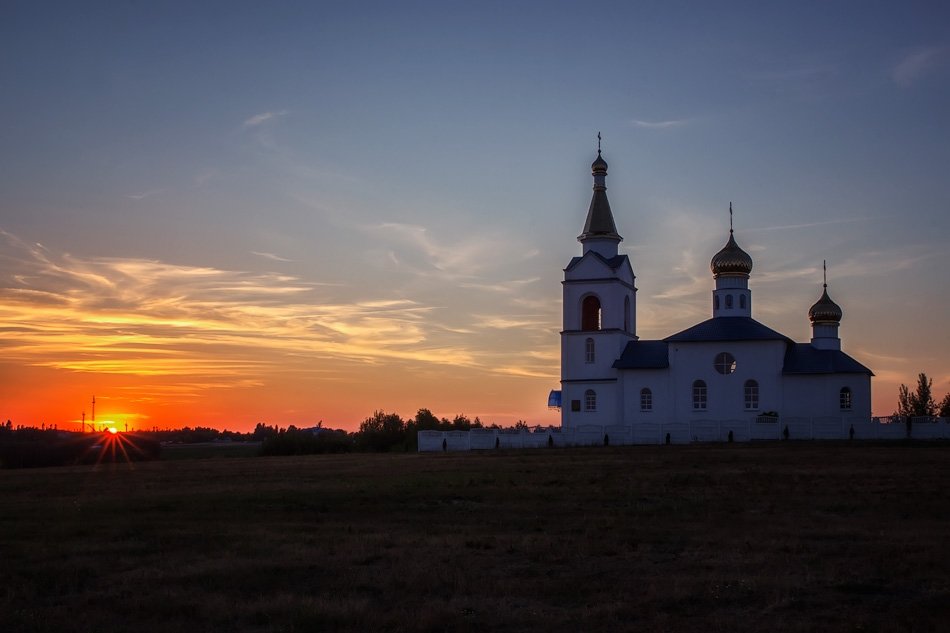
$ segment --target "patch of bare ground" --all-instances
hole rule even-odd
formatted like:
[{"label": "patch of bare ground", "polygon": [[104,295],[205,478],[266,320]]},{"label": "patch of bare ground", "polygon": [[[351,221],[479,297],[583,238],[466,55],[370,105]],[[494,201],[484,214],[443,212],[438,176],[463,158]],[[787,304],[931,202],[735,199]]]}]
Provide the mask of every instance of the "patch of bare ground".
[{"label": "patch of bare ground", "polygon": [[936,631],[950,628],[950,445],[778,444],[642,447],[423,455],[356,455],[167,461],[116,467],[0,471],[0,631],[305,631],[328,630],[433,631],[533,630],[748,631]]}]

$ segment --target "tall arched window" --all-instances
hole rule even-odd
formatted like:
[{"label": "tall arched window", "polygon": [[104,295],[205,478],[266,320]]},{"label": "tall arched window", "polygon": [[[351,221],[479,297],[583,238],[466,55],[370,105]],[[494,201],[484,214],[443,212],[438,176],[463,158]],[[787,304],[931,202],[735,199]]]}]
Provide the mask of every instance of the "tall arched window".
[{"label": "tall arched window", "polygon": [[595,363],[595,343],[593,338],[587,338],[585,342],[585,363]]},{"label": "tall arched window", "polygon": [[642,411],[651,411],[653,407],[652,406],[652,391],[648,388],[642,388],[640,394],[640,407]]},{"label": "tall arched window", "polygon": [[739,295],[739,306],[742,310],[746,308],[746,297],[743,293],[742,295]]},{"label": "tall arched window", "polygon": [[744,401],[746,410],[757,410],[759,407],[759,386],[756,380],[747,380],[744,385]]},{"label": "tall arched window", "polygon": [[840,391],[839,402],[841,410],[852,410],[852,390],[848,387],[843,387]]},{"label": "tall arched window", "polygon": [[624,302],[624,329],[627,333],[631,331],[631,318],[630,299],[627,295]]},{"label": "tall arched window", "polygon": [[714,310],[719,310],[720,306],[719,296],[718,295],[714,295],[713,300],[713,304]]},{"label": "tall arched window", "polygon": [[707,410],[707,387],[705,382],[701,380],[697,380],[693,382],[692,392],[693,410]]},{"label": "tall arched window", "polygon": [[591,295],[584,298],[582,305],[582,329],[586,331],[596,331],[601,329],[601,304],[598,297]]},{"label": "tall arched window", "polygon": [[596,392],[589,389],[585,391],[584,407],[585,411],[590,412],[596,411],[597,407],[597,401]]},{"label": "tall arched window", "polygon": [[732,309],[733,307],[733,295],[729,294],[725,296],[725,305],[726,309]]}]

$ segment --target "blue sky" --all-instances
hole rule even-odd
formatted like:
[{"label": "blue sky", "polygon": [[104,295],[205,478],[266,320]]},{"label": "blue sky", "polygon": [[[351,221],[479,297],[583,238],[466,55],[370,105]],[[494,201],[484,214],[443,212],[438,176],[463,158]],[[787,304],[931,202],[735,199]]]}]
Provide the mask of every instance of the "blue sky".
[{"label": "blue sky", "polygon": [[[950,8],[943,2],[524,3],[71,3],[11,2],[0,8],[0,207],[6,371],[43,367],[42,380],[87,385],[106,373],[129,393],[186,394],[178,405],[218,402],[206,417],[217,424],[236,415],[227,402],[241,402],[240,426],[266,416],[280,423],[324,417],[349,425],[376,408],[479,414],[497,420],[557,421],[542,409],[547,389],[557,387],[561,269],[575,253],[588,202],[597,131],[603,133],[610,202],[638,279],[640,337],[660,338],[709,316],[709,259],[726,239],[729,201],[735,206],[737,240],[755,259],[752,283],[756,318],[798,340],[808,339],[807,309],[820,295],[821,259],[828,259],[831,296],[844,308],[844,348],[875,371],[875,413],[890,414],[898,385],[928,371],[940,396],[950,389],[946,245],[950,232]],[[75,310],[136,341],[106,351],[93,349],[85,328],[27,326],[34,301],[65,301]],[[160,358],[216,359],[190,373],[162,374]],[[348,406],[326,404],[336,393],[345,393]],[[169,311],[161,322],[150,321],[158,306]],[[175,339],[202,341],[186,351]],[[269,333],[253,341],[247,327]],[[211,313],[214,325],[194,325]],[[300,319],[300,331],[281,329]],[[13,392],[3,402],[20,406]]]}]

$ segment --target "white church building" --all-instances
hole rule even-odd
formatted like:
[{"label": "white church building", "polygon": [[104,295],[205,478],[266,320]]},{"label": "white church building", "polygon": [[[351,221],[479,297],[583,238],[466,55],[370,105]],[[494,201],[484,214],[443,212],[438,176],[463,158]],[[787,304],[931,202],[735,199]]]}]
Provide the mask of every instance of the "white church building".
[{"label": "white church building", "polygon": [[843,310],[824,292],[807,312],[813,328],[811,342],[799,343],[753,319],[750,282],[753,260],[737,243],[731,227],[725,246],[711,258],[711,318],[660,340],[641,340],[637,334],[637,281],[629,257],[617,251],[621,241],[606,194],[607,163],[599,153],[592,165],[593,194],[583,231],[578,238],[583,251],[564,268],[561,344],[561,390],[552,392],[549,404],[560,406],[562,431],[601,428],[636,438],[641,428],[651,439],[659,430],[681,428],[695,438],[699,428],[720,439],[734,428],[737,440],[776,436],[789,425],[797,433],[799,429],[812,436],[841,437],[853,422],[871,419],[871,371],[842,350],[838,332]]}]

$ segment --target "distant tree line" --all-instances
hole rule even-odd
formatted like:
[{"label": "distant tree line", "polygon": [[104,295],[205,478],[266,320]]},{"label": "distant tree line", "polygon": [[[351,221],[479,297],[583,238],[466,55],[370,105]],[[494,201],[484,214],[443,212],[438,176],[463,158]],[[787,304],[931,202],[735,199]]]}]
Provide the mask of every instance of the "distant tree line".
[{"label": "distant tree line", "polygon": [[[101,450],[119,441],[133,460],[158,458],[162,444],[187,444],[221,442],[260,442],[259,455],[295,455],[355,452],[415,452],[418,447],[417,432],[426,430],[451,431],[486,427],[478,417],[472,419],[461,413],[451,419],[438,417],[424,407],[411,419],[403,419],[397,414],[378,410],[361,422],[358,431],[351,432],[323,427],[322,421],[310,428],[300,428],[293,425],[285,428],[259,422],[251,432],[244,433],[198,426],[169,430],[152,430],[118,434],[65,432],[49,428],[13,427],[12,423],[0,424],[0,467],[50,466],[100,462],[111,457]],[[528,428],[527,422],[519,420],[514,428]],[[122,451],[118,451],[119,458],[124,459]],[[487,428],[501,428],[493,424]]]}]

